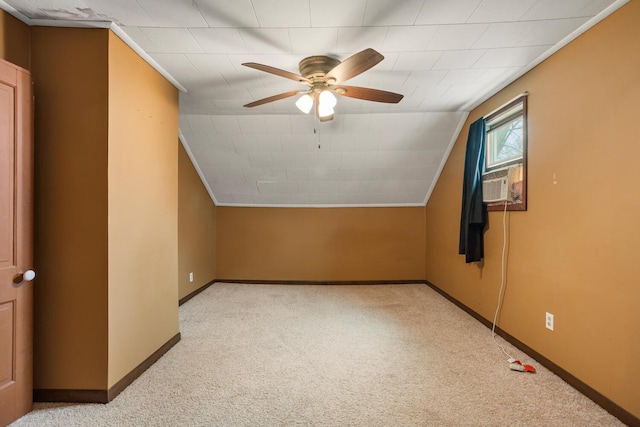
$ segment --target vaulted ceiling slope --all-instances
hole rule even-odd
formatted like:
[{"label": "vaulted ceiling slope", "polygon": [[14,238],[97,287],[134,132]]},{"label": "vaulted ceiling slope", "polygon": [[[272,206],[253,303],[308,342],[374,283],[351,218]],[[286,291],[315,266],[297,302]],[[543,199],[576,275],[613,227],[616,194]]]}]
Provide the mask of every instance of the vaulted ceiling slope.
[{"label": "vaulted ceiling slope", "polygon": [[[453,144],[469,111],[626,2],[620,0],[173,0],[0,0],[1,7],[31,25],[110,27],[183,90],[180,95],[180,136],[216,205],[238,206],[408,206],[425,205]],[[298,61],[313,55],[326,55],[342,61],[367,47],[377,50],[386,58],[374,67],[348,81],[349,85],[375,88],[405,95],[397,105],[339,97],[334,120],[320,123],[313,115],[305,115],[295,107],[296,96],[249,109],[244,104],[279,93],[307,89],[301,83],[241,66],[246,62],[257,62],[298,74]]]}]

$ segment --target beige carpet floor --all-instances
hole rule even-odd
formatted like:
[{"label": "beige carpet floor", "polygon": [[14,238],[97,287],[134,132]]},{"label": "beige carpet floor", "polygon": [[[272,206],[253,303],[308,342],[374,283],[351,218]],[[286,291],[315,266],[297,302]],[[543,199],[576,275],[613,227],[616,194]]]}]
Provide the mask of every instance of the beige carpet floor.
[{"label": "beige carpet floor", "polygon": [[14,423],[11,427],[28,426],[464,426],[618,426],[622,423],[537,363],[500,339],[508,352],[537,367],[536,375],[511,371],[501,350],[492,342],[491,331],[425,285],[321,286],[215,284],[179,308],[182,340],[108,405],[36,403],[34,410]]}]

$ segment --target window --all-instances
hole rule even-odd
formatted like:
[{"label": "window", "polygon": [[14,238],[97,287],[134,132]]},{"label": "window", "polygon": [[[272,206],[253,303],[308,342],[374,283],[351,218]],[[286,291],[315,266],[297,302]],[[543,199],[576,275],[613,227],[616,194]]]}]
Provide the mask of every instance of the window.
[{"label": "window", "polygon": [[489,210],[502,210],[506,201],[508,210],[526,210],[527,110],[527,95],[525,94],[508,103],[485,117],[486,123],[485,154],[485,173],[483,177],[483,187]]}]

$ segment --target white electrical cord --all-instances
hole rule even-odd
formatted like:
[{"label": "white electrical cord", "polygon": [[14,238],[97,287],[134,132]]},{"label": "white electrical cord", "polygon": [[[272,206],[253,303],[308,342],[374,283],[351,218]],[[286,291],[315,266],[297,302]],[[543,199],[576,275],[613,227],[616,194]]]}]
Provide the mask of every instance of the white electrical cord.
[{"label": "white electrical cord", "polygon": [[506,200],[504,204],[503,219],[503,243],[501,263],[501,282],[499,294],[497,307],[494,316],[492,327],[492,337],[495,343],[499,346],[502,351],[510,360],[514,359],[495,338],[495,330],[497,318],[499,312],[501,307],[502,300],[502,296],[505,283],[505,258],[507,238],[506,217],[507,207],[508,203]]}]

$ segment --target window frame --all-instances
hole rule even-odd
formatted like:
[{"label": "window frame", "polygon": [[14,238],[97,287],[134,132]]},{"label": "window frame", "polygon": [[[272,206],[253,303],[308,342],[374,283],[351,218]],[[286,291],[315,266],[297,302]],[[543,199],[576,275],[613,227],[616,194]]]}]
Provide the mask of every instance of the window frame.
[{"label": "window frame", "polygon": [[[485,122],[487,123],[503,114],[517,105],[522,103],[522,158],[511,160],[487,169],[488,137],[488,129],[485,134],[485,161],[483,167],[483,181],[484,175],[496,170],[515,165],[522,164],[522,171],[523,181],[522,179],[521,201],[517,202],[507,201],[507,211],[527,211],[527,187],[528,139],[528,93],[525,93],[510,101],[485,117]],[[505,208],[505,202],[495,202],[491,203],[487,203],[487,211],[503,211]]]}]

